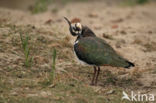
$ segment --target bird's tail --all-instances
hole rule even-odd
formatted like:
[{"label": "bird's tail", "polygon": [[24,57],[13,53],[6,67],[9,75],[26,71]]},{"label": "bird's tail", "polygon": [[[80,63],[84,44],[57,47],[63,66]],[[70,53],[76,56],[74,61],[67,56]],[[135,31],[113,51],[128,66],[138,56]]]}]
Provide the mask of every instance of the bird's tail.
[{"label": "bird's tail", "polygon": [[136,65],[134,63],[127,61],[125,61],[129,64],[128,65],[124,67],[129,69],[129,67],[134,67]]}]

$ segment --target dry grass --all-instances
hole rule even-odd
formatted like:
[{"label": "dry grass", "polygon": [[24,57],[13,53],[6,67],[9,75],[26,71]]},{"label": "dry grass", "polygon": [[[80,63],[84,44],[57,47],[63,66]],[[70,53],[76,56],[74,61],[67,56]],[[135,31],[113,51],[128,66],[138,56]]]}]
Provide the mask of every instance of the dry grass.
[{"label": "dry grass", "polygon": [[[5,46],[7,46],[6,50],[9,55],[12,55],[15,60],[7,66],[7,62],[3,62],[2,66],[3,70],[1,74],[0,85],[0,91],[1,93],[0,98],[0,102],[10,102],[14,103],[21,102],[25,103],[44,102],[46,103],[51,102],[55,102],[60,103],[70,101],[78,103],[84,102],[85,103],[92,103],[94,102],[103,103],[104,100],[107,103],[110,101],[116,101],[120,102],[121,91],[120,88],[112,89],[116,92],[110,97],[103,93],[103,89],[98,91],[90,86],[88,84],[92,76],[92,69],[90,70],[86,67],[80,66],[76,63],[73,57],[72,46],[70,42],[70,36],[66,36],[63,38],[56,35],[59,39],[49,38],[42,36],[39,32],[36,36],[35,32],[39,29],[32,29],[26,26],[12,26],[12,24],[3,26],[5,28],[9,28],[10,31],[9,34],[1,35],[2,38],[11,40],[7,42],[6,40],[2,41],[1,39],[1,43],[6,44]],[[26,68],[24,65],[24,59],[22,51],[21,44],[19,43],[20,39],[20,35],[16,35],[13,33],[19,34],[21,30],[25,31],[29,31],[29,38],[30,36],[29,43],[30,47],[31,55],[34,56],[32,68]],[[105,79],[99,84],[104,83],[104,88],[109,85],[120,86],[127,86],[123,84],[131,85],[131,78],[127,79],[123,79],[117,78],[117,74],[113,74],[108,71],[103,71],[107,74],[103,76]],[[51,52],[56,47],[58,56],[56,63],[56,72],[55,82],[52,86],[48,79],[50,75],[51,67]],[[8,61],[10,57],[6,57],[5,61]],[[59,71],[61,67],[66,71]],[[13,52],[13,48],[16,49],[16,53]],[[59,62],[63,65],[58,66]],[[45,34],[49,32],[44,31],[44,35]],[[109,90],[110,90],[115,87],[110,87]],[[68,65],[71,61],[73,64]],[[116,96],[118,98],[111,98]],[[129,102],[124,102],[127,103]]]},{"label": "dry grass", "polygon": [[136,38],[133,42],[133,44],[137,44],[142,46],[146,49],[143,51],[148,52],[156,51],[156,42],[152,41],[154,42],[148,41],[144,41],[144,42],[140,39]]}]

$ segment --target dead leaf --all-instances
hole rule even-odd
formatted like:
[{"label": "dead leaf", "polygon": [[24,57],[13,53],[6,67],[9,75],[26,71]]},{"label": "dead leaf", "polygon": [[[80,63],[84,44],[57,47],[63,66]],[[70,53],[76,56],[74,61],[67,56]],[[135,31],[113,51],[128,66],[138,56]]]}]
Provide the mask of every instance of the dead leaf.
[{"label": "dead leaf", "polygon": [[95,13],[91,13],[87,15],[92,18],[97,18],[99,16]]},{"label": "dead leaf", "polygon": [[50,19],[46,21],[45,24],[50,24],[54,21],[51,19]]},{"label": "dead leaf", "polygon": [[121,18],[118,19],[110,21],[114,23],[119,23],[125,21]]},{"label": "dead leaf", "polygon": [[122,30],[119,32],[124,35],[128,34],[127,33],[126,31]]},{"label": "dead leaf", "polygon": [[107,39],[113,40],[114,38],[112,36],[105,33],[103,33],[103,37]]},{"label": "dead leaf", "polygon": [[112,29],[117,29],[118,27],[118,25],[114,25],[113,24]]}]

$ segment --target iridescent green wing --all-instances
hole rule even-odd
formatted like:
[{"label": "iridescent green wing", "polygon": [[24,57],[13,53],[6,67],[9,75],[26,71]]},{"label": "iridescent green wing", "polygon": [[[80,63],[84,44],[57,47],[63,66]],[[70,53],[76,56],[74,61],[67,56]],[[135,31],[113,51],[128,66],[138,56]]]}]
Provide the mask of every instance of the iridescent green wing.
[{"label": "iridescent green wing", "polygon": [[120,56],[116,53],[112,47],[103,40],[99,38],[95,37],[84,37],[86,38],[81,38],[78,43],[74,46],[75,51],[80,60],[82,60],[88,63],[88,64],[92,64],[100,66],[105,65],[115,66],[120,67],[126,67],[128,64],[125,59]]}]

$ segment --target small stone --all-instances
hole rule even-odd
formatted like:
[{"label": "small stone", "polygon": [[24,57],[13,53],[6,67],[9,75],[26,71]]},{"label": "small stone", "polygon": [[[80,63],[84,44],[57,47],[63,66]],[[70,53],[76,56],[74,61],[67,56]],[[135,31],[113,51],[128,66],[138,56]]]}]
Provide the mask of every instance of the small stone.
[{"label": "small stone", "polygon": [[118,19],[110,21],[114,23],[119,23],[125,21],[121,18]]},{"label": "small stone", "polygon": [[103,28],[100,26],[97,26],[93,27],[97,30],[99,30]]},{"label": "small stone", "polygon": [[16,96],[18,95],[17,92],[12,92],[11,95]]},{"label": "small stone", "polygon": [[92,18],[97,18],[99,16],[95,13],[91,13],[87,15]]},{"label": "small stone", "polygon": [[105,33],[103,33],[103,37],[107,39],[113,40],[114,38],[112,36]]},{"label": "small stone", "polygon": [[106,94],[112,94],[116,92],[113,90],[108,91]]},{"label": "small stone", "polygon": [[149,35],[150,34],[154,33],[152,31],[148,31]]},{"label": "small stone", "polygon": [[52,84],[48,87],[50,88],[54,88],[56,85],[57,84]]},{"label": "small stone", "polygon": [[121,48],[120,44],[117,43],[115,46],[117,47],[115,48]]},{"label": "small stone", "polygon": [[112,29],[117,29],[118,27],[118,25],[112,25]]},{"label": "small stone", "polygon": [[46,91],[42,91],[40,94],[41,96],[46,97],[49,95],[51,95],[51,93]]},{"label": "small stone", "polygon": [[128,34],[127,33],[126,31],[122,30],[119,32],[124,35]]}]

